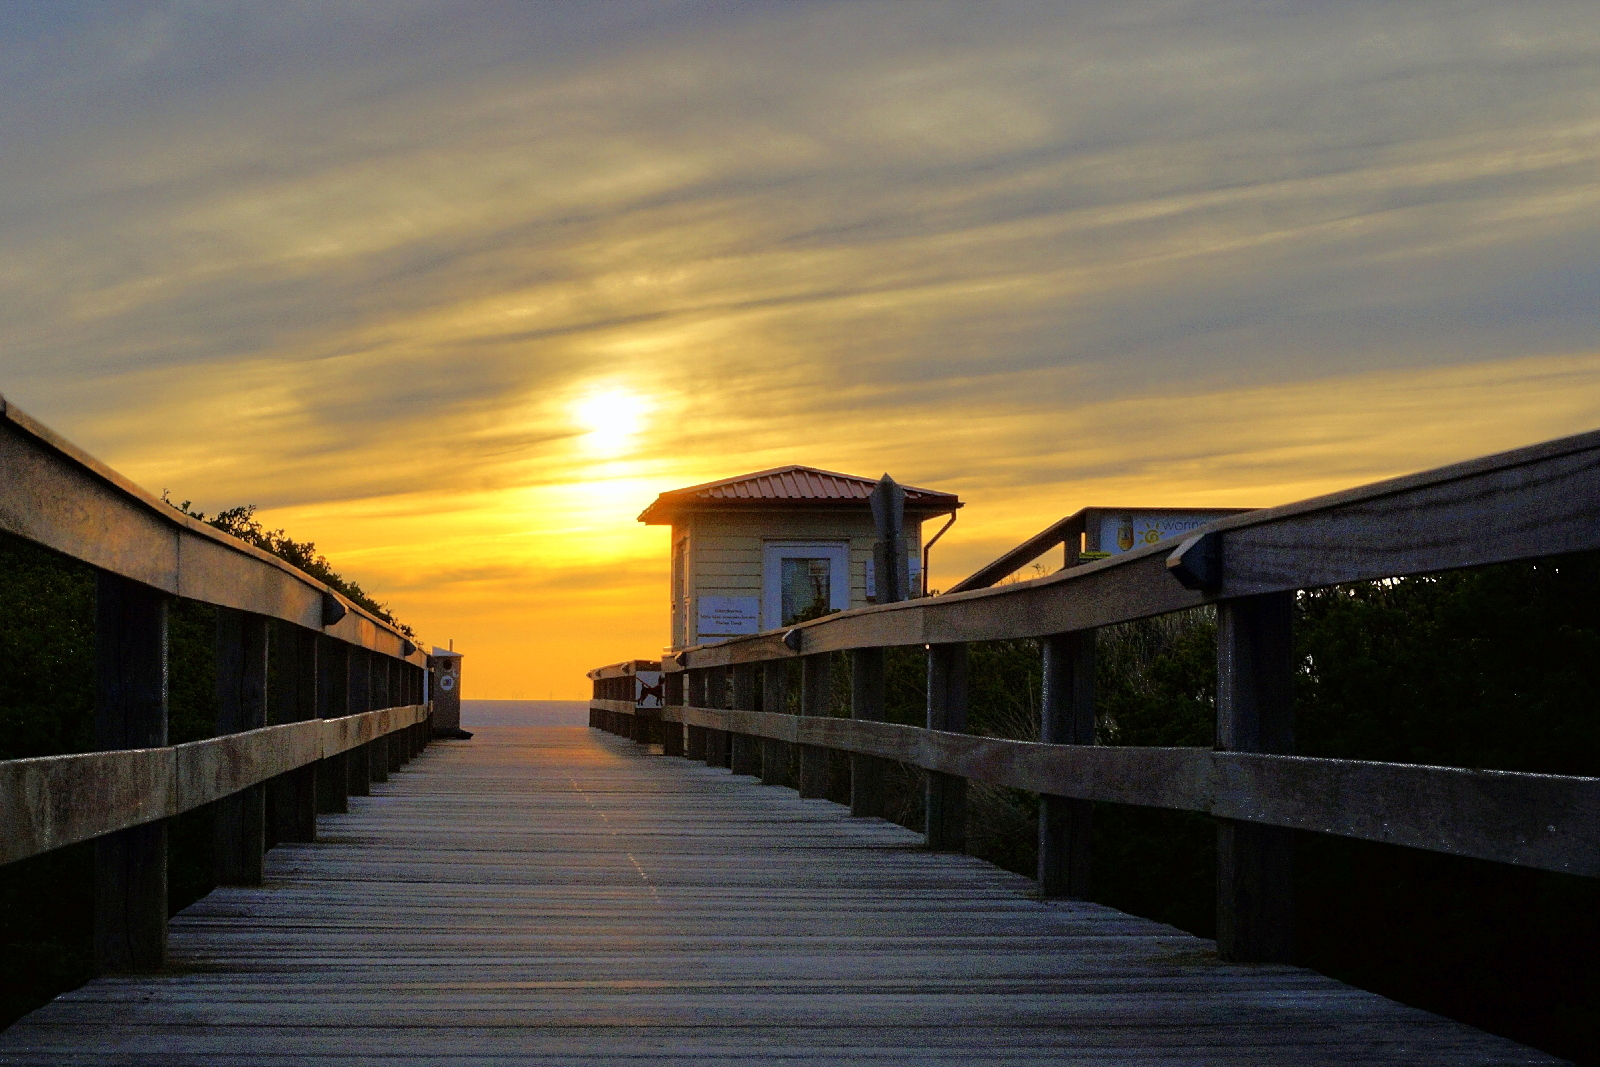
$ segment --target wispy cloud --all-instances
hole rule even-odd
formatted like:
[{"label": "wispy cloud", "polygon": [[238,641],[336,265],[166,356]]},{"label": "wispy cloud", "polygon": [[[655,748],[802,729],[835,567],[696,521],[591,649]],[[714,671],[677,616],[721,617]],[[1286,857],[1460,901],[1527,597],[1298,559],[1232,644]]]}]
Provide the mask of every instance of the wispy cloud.
[{"label": "wispy cloud", "polygon": [[[944,550],[952,568],[1099,494],[1257,504],[1592,426],[1600,393],[1600,119],[1600,18],[1589,4],[1133,2],[1096,4],[780,3],[441,4],[6,6],[0,68],[0,370],[5,392],[143,481],[216,506],[252,499],[389,585],[408,616],[490,649],[505,685],[523,667],[494,634],[556,640],[535,618],[590,617],[597,603],[642,621],[562,630],[559,689],[571,692],[583,661],[645,652],[662,634],[655,531],[618,530],[660,488],[775,462],[811,461],[956,488],[974,501]],[[604,462],[584,448],[572,405],[599,386],[649,393],[654,405],[633,454]],[[515,608],[472,599],[494,585],[517,590]]]}]

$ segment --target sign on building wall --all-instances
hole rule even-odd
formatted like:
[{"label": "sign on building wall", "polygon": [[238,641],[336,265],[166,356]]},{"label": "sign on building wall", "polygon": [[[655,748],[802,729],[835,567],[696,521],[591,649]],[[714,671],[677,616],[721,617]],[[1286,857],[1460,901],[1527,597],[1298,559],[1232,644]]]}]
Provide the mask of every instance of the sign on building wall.
[{"label": "sign on building wall", "polygon": [[635,672],[635,703],[638,708],[659,708],[663,706],[663,697],[662,672],[640,670]]},{"label": "sign on building wall", "polygon": [[1218,519],[1217,513],[1186,514],[1169,512],[1146,513],[1113,511],[1102,514],[1097,544],[1091,541],[1089,548],[1115,555],[1129,551],[1134,548],[1182,537],[1196,529]]},{"label": "sign on building wall", "polygon": [[715,596],[701,595],[697,601],[697,632],[704,636],[730,636],[756,633],[760,631],[760,599],[753,596]]}]

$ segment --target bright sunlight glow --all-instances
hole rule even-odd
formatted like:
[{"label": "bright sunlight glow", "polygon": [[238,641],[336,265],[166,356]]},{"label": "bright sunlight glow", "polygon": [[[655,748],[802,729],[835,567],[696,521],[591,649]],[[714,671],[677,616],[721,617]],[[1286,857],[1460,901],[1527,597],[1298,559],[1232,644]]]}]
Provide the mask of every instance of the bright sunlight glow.
[{"label": "bright sunlight glow", "polygon": [[643,427],[645,415],[650,405],[644,397],[624,389],[614,388],[585,394],[572,405],[573,419],[586,430],[580,442],[587,451],[601,455],[616,455],[626,451]]}]

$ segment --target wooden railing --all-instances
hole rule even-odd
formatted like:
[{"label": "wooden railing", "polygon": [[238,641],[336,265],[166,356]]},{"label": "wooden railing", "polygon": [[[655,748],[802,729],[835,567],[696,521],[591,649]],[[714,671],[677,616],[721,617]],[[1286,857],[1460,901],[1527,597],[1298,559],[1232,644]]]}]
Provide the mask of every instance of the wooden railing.
[{"label": "wooden railing", "polygon": [[662,707],[661,662],[652,660],[629,660],[588,671],[594,697],[590,706],[590,726],[637,740],[644,740],[653,713]]},{"label": "wooden railing", "polygon": [[[404,634],[288,564],[169,507],[0,398],[0,529],[95,567],[95,752],[0,762],[0,864],[95,839],[95,959],[100,971],[159,968],[166,954],[167,820],[204,805],[213,804],[215,876],[221,884],[260,884],[267,842],[313,840],[318,812],[346,811],[348,795],[363,795],[427,744],[430,729],[425,656]],[[168,745],[168,606],[181,598],[216,606],[217,737],[186,744]],[[275,630],[280,643],[269,690],[268,643]]]},{"label": "wooden railing", "polygon": [[[1148,546],[1032,581],[838,613],[794,627],[691,648],[665,660],[667,706],[658,713],[631,710],[626,702],[596,700],[611,715],[648,721],[617,732],[663,744],[663,750],[786,784],[791,746],[797,746],[800,795],[823,796],[832,750],[851,754],[851,811],[876,815],[884,759],[926,770],[926,845],[939,851],[964,848],[966,783],[971,778],[1040,794],[1039,883],[1046,896],[1081,896],[1088,881],[1090,804],[1097,801],[1209,813],[1217,821],[1217,945],[1226,960],[1288,962],[1292,956],[1292,830],[1307,830],[1591,877],[1600,876],[1600,779],[1294,756],[1292,698],[1295,664],[1291,628],[1296,591],[1600,549],[1600,433],[1589,433],[1288,505],[1221,518],[1180,543]],[[1218,622],[1216,748],[1096,747],[1093,681],[1096,628],[1214,604]],[[1038,637],[1043,651],[1041,743],[974,736],[966,732],[968,642]],[[927,661],[926,727],[884,723],[885,647],[923,647]],[[850,651],[851,718],[829,716],[834,652]],[[760,709],[786,707],[790,658],[800,660],[799,716]]]}]

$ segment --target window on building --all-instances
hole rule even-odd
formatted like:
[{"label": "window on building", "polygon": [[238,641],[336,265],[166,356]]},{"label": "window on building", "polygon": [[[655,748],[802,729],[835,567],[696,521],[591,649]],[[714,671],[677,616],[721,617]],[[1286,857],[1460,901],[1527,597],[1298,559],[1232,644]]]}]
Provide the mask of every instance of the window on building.
[{"label": "window on building", "polygon": [[765,628],[784,627],[849,607],[848,548],[845,542],[768,542],[764,547],[763,586],[763,624]]}]

